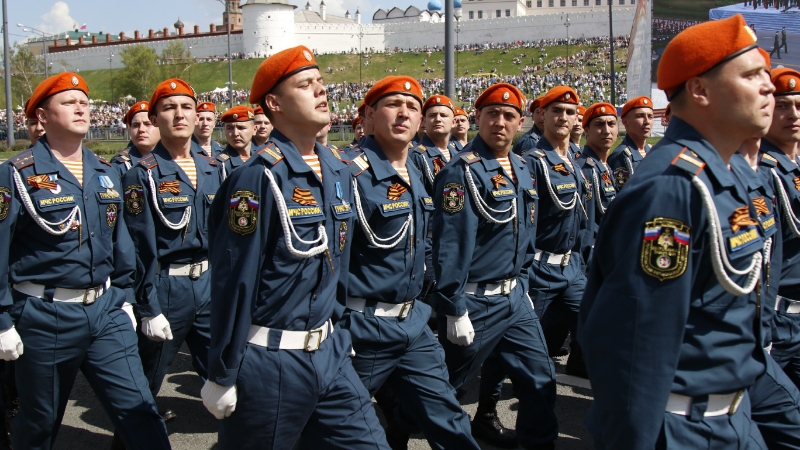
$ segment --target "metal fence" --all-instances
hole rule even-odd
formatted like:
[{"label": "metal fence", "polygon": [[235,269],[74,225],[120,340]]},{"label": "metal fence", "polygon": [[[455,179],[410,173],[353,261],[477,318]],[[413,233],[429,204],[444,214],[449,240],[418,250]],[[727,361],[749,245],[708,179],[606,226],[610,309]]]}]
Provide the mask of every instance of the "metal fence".
[{"label": "metal fence", "polygon": [[[103,141],[130,141],[130,136],[127,129],[113,128],[92,128],[86,136],[86,140]],[[350,124],[343,125],[333,125],[329,132],[328,141],[352,141],[354,137],[354,133]],[[216,127],[213,132],[212,139],[219,141],[225,141],[224,131],[222,127]],[[27,139],[27,130],[20,130],[14,135],[21,135],[19,139]]]}]

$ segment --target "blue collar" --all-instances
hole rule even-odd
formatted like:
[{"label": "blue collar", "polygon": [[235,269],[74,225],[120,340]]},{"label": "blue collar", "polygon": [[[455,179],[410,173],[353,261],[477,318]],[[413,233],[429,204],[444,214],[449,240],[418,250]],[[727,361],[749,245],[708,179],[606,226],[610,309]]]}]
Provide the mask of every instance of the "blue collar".
[{"label": "blue collar", "polygon": [[673,117],[665,134],[665,138],[685,147],[693,151],[706,163],[707,173],[713,176],[721,186],[726,187],[734,186],[735,182],[733,175],[718,153],[707,140],[706,140],[689,124],[676,117]]}]

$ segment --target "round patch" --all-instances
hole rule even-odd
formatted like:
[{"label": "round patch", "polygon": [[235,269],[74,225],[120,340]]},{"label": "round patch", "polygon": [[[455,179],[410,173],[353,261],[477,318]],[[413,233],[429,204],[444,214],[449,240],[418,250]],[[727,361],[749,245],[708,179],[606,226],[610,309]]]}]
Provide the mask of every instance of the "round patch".
[{"label": "round patch", "polygon": [[564,97],[565,97],[565,100],[570,100],[571,96],[571,94],[570,93],[566,93]]},{"label": "round patch", "polygon": [[71,82],[73,86],[78,86],[79,82],[78,78],[75,76],[74,75],[71,79]]},{"label": "round patch", "polygon": [[437,104],[441,103],[441,100],[438,96],[435,100],[435,101]]},{"label": "round patch", "polygon": [[178,87],[177,86],[175,82],[171,82],[170,84],[170,88],[173,90],[174,90]]},{"label": "round patch", "polygon": [[238,119],[238,114],[233,114],[233,119]]},{"label": "round patch", "polygon": [[790,89],[794,89],[797,85],[797,83],[795,79],[794,78],[790,78],[788,85]]},{"label": "round patch", "polygon": [[312,60],[312,56],[307,50],[303,50],[303,54],[305,58],[307,61],[311,61]]},{"label": "round patch", "polygon": [[605,113],[605,107],[601,107],[600,110],[601,113]]},{"label": "round patch", "polygon": [[648,104],[648,100],[647,99],[643,99],[643,103],[646,105]]},{"label": "round patch", "polygon": [[248,219],[244,217],[240,217],[238,220],[238,222],[239,226],[244,227],[246,227],[248,224]]},{"label": "round patch", "polygon": [[508,100],[510,96],[508,92],[504,92],[502,98],[505,102],[506,101]]},{"label": "round patch", "polygon": [[411,89],[411,85],[410,82],[405,82],[404,86],[405,90],[409,90]]},{"label": "round patch", "polygon": [[661,269],[666,269],[670,267],[672,261],[670,257],[666,255],[662,255],[658,257],[656,262],[657,266]]},{"label": "round patch", "polygon": [[140,104],[140,108],[141,110],[145,110],[146,108],[144,104]]},{"label": "round patch", "polygon": [[207,105],[206,104],[202,104],[204,105],[201,105],[201,109],[205,109],[203,110],[207,109]]}]

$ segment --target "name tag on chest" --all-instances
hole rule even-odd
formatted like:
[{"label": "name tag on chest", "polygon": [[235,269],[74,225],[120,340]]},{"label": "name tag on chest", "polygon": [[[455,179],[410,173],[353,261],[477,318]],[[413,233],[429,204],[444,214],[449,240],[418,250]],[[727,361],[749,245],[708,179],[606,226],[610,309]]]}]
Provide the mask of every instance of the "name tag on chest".
[{"label": "name tag on chest", "polygon": [[761,243],[762,239],[756,228],[752,228],[734,235],[728,239],[730,251],[735,253],[753,245]]}]

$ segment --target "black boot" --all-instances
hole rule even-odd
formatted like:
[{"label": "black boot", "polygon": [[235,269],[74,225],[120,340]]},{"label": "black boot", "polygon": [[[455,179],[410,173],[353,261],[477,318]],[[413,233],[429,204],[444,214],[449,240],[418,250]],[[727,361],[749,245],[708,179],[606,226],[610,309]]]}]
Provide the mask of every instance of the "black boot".
[{"label": "black boot", "polygon": [[586,379],[590,378],[586,369],[581,347],[576,340],[570,341],[570,353],[565,370],[566,374]]},{"label": "black boot", "polygon": [[111,450],[126,450],[126,448],[119,435],[116,431],[115,431],[110,449]]},{"label": "black boot", "polygon": [[14,361],[5,362],[5,370],[11,372],[4,375],[11,377],[4,381],[3,392],[3,398],[5,406],[5,412],[4,423],[6,432],[3,437],[6,445],[8,449],[12,449],[12,437],[15,418],[19,410],[19,399],[14,376]]},{"label": "black boot", "polygon": [[177,418],[177,414],[172,410],[168,409],[160,413],[160,414],[165,422],[166,423],[167,423]]},{"label": "black boot", "polygon": [[389,423],[386,433],[387,442],[392,450],[407,450],[410,437],[410,435],[400,428],[400,427],[396,420],[392,419]]},{"label": "black boot", "polygon": [[516,437],[515,431],[504,427],[498,417],[496,407],[499,398],[497,397],[480,395],[477,413],[471,423],[471,428],[473,437],[480,439],[497,447],[512,449],[517,448],[519,444]]}]

